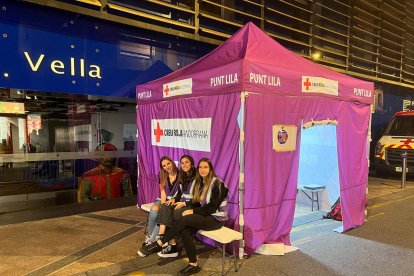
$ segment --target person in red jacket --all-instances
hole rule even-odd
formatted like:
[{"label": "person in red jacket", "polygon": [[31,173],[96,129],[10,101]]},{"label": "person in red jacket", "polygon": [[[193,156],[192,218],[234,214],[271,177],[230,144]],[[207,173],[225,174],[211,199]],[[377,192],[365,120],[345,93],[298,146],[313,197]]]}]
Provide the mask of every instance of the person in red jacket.
[{"label": "person in red jacket", "polygon": [[[111,199],[112,198],[130,196],[132,195],[132,191],[129,174],[124,170],[114,166],[115,159],[110,157],[100,158],[100,164],[96,167],[84,173],[79,184],[79,192],[80,202],[85,202],[93,200]],[[109,143],[105,143],[98,146],[95,150],[102,151],[116,151],[117,149],[115,146]]]}]

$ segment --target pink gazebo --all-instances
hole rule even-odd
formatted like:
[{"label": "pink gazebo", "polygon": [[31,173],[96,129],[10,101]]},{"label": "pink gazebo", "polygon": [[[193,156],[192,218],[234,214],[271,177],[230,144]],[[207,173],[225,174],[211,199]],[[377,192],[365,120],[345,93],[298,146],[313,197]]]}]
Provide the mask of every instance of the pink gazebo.
[{"label": "pink gazebo", "polygon": [[137,87],[138,160],[139,164],[138,204],[152,202],[158,195],[157,176],[160,156],[167,155],[178,161],[182,154],[191,154],[196,161],[202,157],[209,157],[213,162],[217,173],[229,187],[230,216],[235,228],[243,233],[246,247],[239,252],[254,252],[264,244],[281,243],[289,245],[296,200],[301,127],[310,122],[335,122],[336,126],[340,190],[344,231],[363,225],[365,218],[366,190],[368,173],[367,150],[367,141],[370,116],[370,105],[373,100],[374,83],[359,80],[336,72],[314,63],[286,49],[253,24],[248,23],[229,39],[206,56],[179,70],[159,79]]}]

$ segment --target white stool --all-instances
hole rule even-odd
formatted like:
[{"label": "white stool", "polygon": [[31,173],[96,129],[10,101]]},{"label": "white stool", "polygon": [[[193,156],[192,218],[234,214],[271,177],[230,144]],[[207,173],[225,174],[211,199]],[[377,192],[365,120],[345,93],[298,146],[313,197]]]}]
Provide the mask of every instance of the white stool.
[{"label": "white stool", "polygon": [[236,273],[238,271],[237,262],[237,254],[236,256],[234,241],[240,240],[243,238],[241,233],[232,229],[222,226],[220,229],[216,230],[209,231],[199,230],[198,233],[204,236],[222,244],[222,275],[224,275],[224,264],[226,256],[225,255],[225,245],[229,243],[232,243],[235,268]]},{"label": "white stool", "polygon": [[[318,193],[323,191],[325,188],[325,186],[319,185],[305,185],[301,186],[298,186],[297,188],[298,192],[300,190],[311,200],[312,210],[313,212],[314,207],[314,203],[317,203],[317,209],[320,210],[319,203],[319,198]],[[311,194],[310,196],[307,192],[310,192]],[[315,200],[315,196],[316,194],[316,198]]]}]

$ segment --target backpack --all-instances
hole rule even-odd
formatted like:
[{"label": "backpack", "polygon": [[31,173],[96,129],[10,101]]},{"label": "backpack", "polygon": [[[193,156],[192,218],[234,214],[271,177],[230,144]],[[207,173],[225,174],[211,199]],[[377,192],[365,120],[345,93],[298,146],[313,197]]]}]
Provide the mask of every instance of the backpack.
[{"label": "backpack", "polygon": [[338,198],[338,199],[331,208],[331,211],[324,216],[322,217],[325,219],[331,219],[339,221],[342,221],[342,214],[341,209],[340,198]]}]

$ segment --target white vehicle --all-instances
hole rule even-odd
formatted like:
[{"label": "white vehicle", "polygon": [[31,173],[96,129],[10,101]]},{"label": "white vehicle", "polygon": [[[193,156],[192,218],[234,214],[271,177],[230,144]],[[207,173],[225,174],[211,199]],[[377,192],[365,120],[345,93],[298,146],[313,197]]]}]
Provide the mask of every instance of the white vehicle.
[{"label": "white vehicle", "polygon": [[407,154],[407,173],[414,173],[414,111],[402,111],[395,114],[384,131],[384,133],[376,145],[373,165],[376,170],[377,175],[382,176],[393,173],[402,173],[402,155],[405,151]]}]

